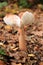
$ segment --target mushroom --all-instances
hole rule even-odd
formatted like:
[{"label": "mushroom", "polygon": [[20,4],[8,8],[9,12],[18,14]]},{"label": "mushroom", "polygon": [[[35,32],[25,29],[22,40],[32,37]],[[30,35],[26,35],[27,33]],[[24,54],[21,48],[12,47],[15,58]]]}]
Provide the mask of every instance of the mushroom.
[{"label": "mushroom", "polygon": [[20,33],[19,38],[19,49],[25,51],[27,51],[27,48],[25,38],[25,33],[23,28],[25,25],[34,23],[35,17],[34,19],[34,15],[30,12],[26,11],[26,13],[25,11],[20,19],[20,17],[16,15],[12,15],[12,14],[4,17],[3,19],[6,24],[9,25],[13,26],[14,25],[18,26],[19,30],[18,28],[19,35]]}]

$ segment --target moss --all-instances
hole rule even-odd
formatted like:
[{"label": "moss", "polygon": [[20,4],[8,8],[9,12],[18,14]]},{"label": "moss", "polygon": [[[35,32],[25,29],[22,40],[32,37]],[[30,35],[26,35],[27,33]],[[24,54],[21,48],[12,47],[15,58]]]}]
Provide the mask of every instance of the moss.
[{"label": "moss", "polygon": [[27,0],[19,0],[19,2],[18,3],[21,8],[25,8],[28,7],[28,3]]},{"label": "moss", "polygon": [[8,5],[8,3],[6,2],[0,2],[0,9]]}]

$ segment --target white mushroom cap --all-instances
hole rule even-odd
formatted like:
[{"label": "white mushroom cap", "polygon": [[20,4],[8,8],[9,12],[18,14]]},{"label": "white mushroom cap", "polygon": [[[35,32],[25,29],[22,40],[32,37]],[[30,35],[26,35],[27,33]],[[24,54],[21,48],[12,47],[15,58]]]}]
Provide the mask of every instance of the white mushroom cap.
[{"label": "white mushroom cap", "polygon": [[8,25],[12,25],[10,26],[16,25],[20,27],[20,17],[16,15],[8,15],[10,16],[6,16],[3,18],[4,22]]},{"label": "white mushroom cap", "polygon": [[9,15],[4,17],[3,19],[6,24],[9,25],[13,26],[14,24],[19,27],[21,27],[23,25],[30,24],[34,23],[35,19],[33,14],[30,12],[26,11],[22,16],[20,20],[20,17],[16,15]]},{"label": "white mushroom cap", "polygon": [[21,21],[23,25],[30,24],[34,23],[35,22],[35,18],[34,15],[30,12],[26,11],[23,15],[22,14]]}]

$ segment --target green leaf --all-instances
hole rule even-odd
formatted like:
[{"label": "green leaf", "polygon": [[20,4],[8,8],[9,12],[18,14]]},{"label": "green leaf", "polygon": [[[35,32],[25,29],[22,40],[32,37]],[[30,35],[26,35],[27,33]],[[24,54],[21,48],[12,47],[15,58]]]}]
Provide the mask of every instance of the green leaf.
[{"label": "green leaf", "polygon": [[0,9],[3,8],[3,7],[8,5],[8,3],[6,2],[1,2],[0,5]]},{"label": "green leaf", "polygon": [[18,2],[19,6],[24,7],[28,7],[28,3],[27,0],[21,0]]},{"label": "green leaf", "polygon": [[2,8],[2,3],[0,3],[0,8]]},{"label": "green leaf", "polygon": [[2,6],[7,6],[9,4],[6,2],[2,2]]},{"label": "green leaf", "polygon": [[1,48],[0,49],[0,55],[6,55],[5,50]]}]

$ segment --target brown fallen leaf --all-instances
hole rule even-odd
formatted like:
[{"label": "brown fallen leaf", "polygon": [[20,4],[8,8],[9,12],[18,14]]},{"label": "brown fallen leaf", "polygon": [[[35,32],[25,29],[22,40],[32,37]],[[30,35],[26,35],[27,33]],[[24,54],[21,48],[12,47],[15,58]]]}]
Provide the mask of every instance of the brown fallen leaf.
[{"label": "brown fallen leaf", "polygon": [[30,56],[34,57],[36,55],[32,54],[28,54],[29,57],[32,57]]},{"label": "brown fallen leaf", "polygon": [[1,41],[4,41],[5,39],[6,38],[1,35],[0,38]]},{"label": "brown fallen leaf", "polygon": [[15,51],[19,48],[17,47],[12,50]]},{"label": "brown fallen leaf", "polygon": [[43,65],[43,62],[40,62],[40,65]]},{"label": "brown fallen leaf", "polygon": [[23,65],[21,63],[17,64],[14,62],[12,62],[11,65]]},{"label": "brown fallen leaf", "polygon": [[4,30],[11,31],[12,29],[12,27],[8,25],[7,24],[4,28],[6,29]]},{"label": "brown fallen leaf", "polygon": [[0,28],[4,27],[3,26],[3,25],[0,21]]},{"label": "brown fallen leaf", "polygon": [[42,36],[43,32],[43,31],[32,31],[34,32],[30,32],[33,33],[35,35]]},{"label": "brown fallen leaf", "polygon": [[0,18],[0,21],[2,21],[2,18]]},{"label": "brown fallen leaf", "polygon": [[0,65],[6,65],[4,62],[0,60]]}]

